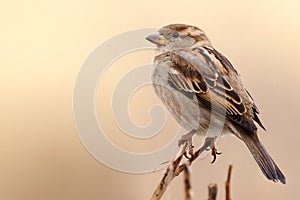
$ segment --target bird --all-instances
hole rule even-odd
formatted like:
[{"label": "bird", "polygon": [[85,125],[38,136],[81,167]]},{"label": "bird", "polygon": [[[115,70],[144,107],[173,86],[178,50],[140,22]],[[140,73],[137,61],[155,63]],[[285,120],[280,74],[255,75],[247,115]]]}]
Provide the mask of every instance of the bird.
[{"label": "bird", "polygon": [[178,122],[182,126],[190,132],[186,135],[185,139],[190,139],[194,134],[205,135],[207,140],[212,141],[211,146],[212,153],[214,157],[219,154],[216,150],[215,143],[217,139],[220,135],[233,134],[246,144],[262,172],[269,180],[276,182],[286,183],[286,179],[283,173],[258,138],[258,129],[257,125],[266,130],[259,117],[260,111],[255,103],[253,98],[243,84],[240,74],[225,56],[215,49],[203,30],[193,25],[181,24],[177,23],[164,26],[157,31],[149,35],[144,38],[154,44],[159,53],[153,59],[154,67],[151,78],[155,92],[172,115]]}]

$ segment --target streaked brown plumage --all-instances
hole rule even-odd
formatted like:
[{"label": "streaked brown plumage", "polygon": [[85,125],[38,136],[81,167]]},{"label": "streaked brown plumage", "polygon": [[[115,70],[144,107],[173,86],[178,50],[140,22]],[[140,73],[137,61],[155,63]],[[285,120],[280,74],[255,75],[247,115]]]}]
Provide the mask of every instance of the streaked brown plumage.
[{"label": "streaked brown plumage", "polygon": [[[203,135],[207,134],[207,132],[212,119],[215,124],[221,124],[224,120],[224,126],[221,133],[232,133],[242,140],[246,144],[265,176],[269,179],[275,181],[286,182],[285,177],[273,160],[259,141],[257,134],[257,129],[255,122],[262,128],[265,129],[258,116],[259,111],[248,91],[244,87],[241,79],[237,71],[223,55],[213,48],[210,41],[202,30],[194,26],[182,24],[171,24],[160,29],[158,32],[147,37],[148,40],[155,44],[163,51],[154,58],[155,64],[155,68],[152,77],[154,87],[157,94],[179,123],[189,131],[194,130]],[[199,111],[201,117],[197,116]]]}]

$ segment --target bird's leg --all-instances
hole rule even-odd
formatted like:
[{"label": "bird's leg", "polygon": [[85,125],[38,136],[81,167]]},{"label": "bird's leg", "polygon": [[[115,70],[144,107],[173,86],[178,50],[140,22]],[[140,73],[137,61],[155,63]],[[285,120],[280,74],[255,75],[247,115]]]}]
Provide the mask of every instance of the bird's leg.
[{"label": "bird's leg", "polygon": [[208,137],[206,138],[205,139],[205,143],[210,142],[210,145],[211,153],[213,157],[213,159],[211,163],[213,164],[216,160],[217,155],[220,155],[221,153],[222,152],[218,152],[215,146],[215,144],[217,137]]},{"label": "bird's leg", "polygon": [[182,136],[180,140],[178,142],[178,146],[182,146],[181,145],[186,143],[187,145],[188,151],[188,155],[189,153],[190,157],[188,157],[186,151],[184,154],[185,157],[190,160],[193,159],[193,150],[194,146],[192,144],[192,137],[195,135],[196,131],[197,130],[193,130],[188,133]]}]

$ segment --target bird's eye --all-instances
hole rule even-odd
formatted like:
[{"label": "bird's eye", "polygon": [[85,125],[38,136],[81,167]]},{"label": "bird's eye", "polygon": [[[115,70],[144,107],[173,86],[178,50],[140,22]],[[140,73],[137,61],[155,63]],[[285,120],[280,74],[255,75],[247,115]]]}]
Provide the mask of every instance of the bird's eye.
[{"label": "bird's eye", "polygon": [[179,35],[176,31],[174,34],[173,32],[173,37],[175,38],[179,37]]}]

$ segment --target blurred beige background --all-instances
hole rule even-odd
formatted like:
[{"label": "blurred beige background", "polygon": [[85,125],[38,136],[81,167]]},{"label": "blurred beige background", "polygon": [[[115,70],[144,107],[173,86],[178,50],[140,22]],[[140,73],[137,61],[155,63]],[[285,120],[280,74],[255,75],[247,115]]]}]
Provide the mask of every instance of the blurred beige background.
[{"label": "blurred beige background", "polygon": [[[300,31],[300,4],[297,0],[277,1],[254,1],[242,2],[237,0],[223,1],[156,1],[88,1],[16,1],[2,2],[0,9],[0,55],[1,75],[0,79],[1,103],[0,178],[0,199],[11,200],[33,200],[37,199],[54,200],[71,199],[75,200],[126,199],[148,199],[162,175],[162,171],[141,175],[121,173],[102,165],[87,152],[78,137],[73,120],[72,111],[72,94],[75,80],[81,65],[93,49],[113,35],[133,29],[147,27],[160,27],[169,23],[182,22],[193,24],[202,28],[207,34],[217,49],[224,53],[239,70],[247,87],[253,95],[262,112],[262,119],[269,132],[260,134],[264,144],[287,176],[287,185],[275,184],[265,179],[245,146],[235,138],[227,137],[220,140],[217,146],[223,153],[214,165],[210,164],[210,158],[195,162],[192,171],[193,188],[197,199],[207,199],[207,186],[211,181],[219,184],[219,199],[224,199],[223,185],[229,163],[233,163],[232,191],[234,199],[295,199],[299,191],[299,174],[300,162],[298,152],[300,135],[298,128],[300,107],[299,103],[300,67],[299,63]],[[177,124],[170,118],[161,135],[146,141],[138,141],[119,133],[112,122],[109,106],[96,104],[98,119],[107,120],[106,126],[114,130],[108,136],[118,146],[131,151],[146,151],[163,146],[172,136]],[[116,61],[102,81],[108,85],[97,92],[96,103],[101,97],[100,93],[109,92],[118,77],[137,64],[145,64],[150,62],[155,52],[149,51],[133,53]],[[129,103],[133,119],[140,125],[149,123],[147,112],[152,103],[159,103],[150,87],[145,87],[134,96],[136,104]],[[183,199],[182,177],[178,177],[171,185],[163,199]]]}]

